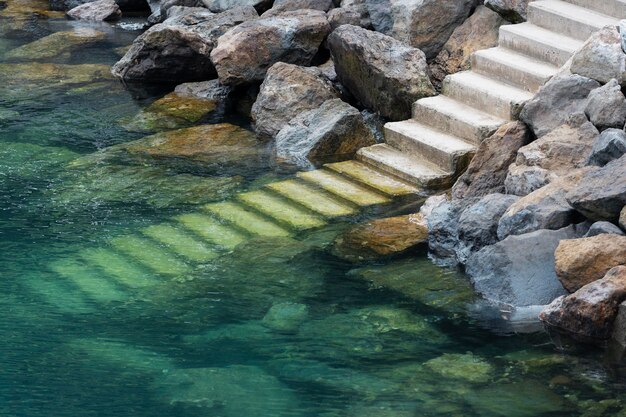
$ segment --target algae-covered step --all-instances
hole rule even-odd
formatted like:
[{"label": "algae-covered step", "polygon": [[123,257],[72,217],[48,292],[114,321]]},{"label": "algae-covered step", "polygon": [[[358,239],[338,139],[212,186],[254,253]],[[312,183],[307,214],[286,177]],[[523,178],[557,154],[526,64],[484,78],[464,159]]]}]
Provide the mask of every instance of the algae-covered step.
[{"label": "algae-covered step", "polygon": [[252,234],[264,236],[277,237],[285,237],[290,235],[290,232],[269,219],[250,210],[234,202],[223,202],[219,203],[205,205],[204,209],[219,217]]},{"label": "algae-covered step", "polygon": [[239,195],[238,198],[247,205],[281,223],[298,230],[305,230],[323,226],[327,223],[323,219],[307,210],[300,208],[281,197],[266,191],[251,191]]},{"label": "algae-covered step", "polygon": [[269,184],[267,187],[278,194],[326,217],[336,217],[352,215],[356,213],[357,209],[338,196],[331,195],[320,189],[316,189],[300,181],[294,179]]},{"label": "algae-covered step", "polygon": [[206,215],[198,213],[188,213],[190,214],[181,215],[175,218],[180,223],[186,228],[206,240],[220,247],[227,249],[233,249],[238,245],[248,239],[246,235],[223,223],[218,220]]},{"label": "algae-covered step", "polygon": [[157,273],[170,276],[180,276],[188,273],[192,270],[186,263],[180,260],[173,254],[146,239],[136,236],[122,236],[111,240],[112,246],[120,252],[136,260],[143,265]]},{"label": "algae-covered step", "polygon": [[44,302],[59,310],[61,313],[78,314],[92,313],[94,309],[89,300],[82,294],[65,283],[56,276],[50,277],[43,274],[39,273],[25,276],[21,283],[31,292],[36,296],[42,298]]},{"label": "algae-covered step", "polygon": [[99,268],[125,286],[136,288],[145,287],[158,284],[158,278],[143,270],[143,268],[120,254],[105,248],[90,248],[80,252],[80,256],[87,262]]},{"label": "algae-covered step", "polygon": [[215,248],[203,242],[196,239],[185,232],[169,224],[159,224],[144,229],[143,233],[147,236],[166,246],[172,251],[185,258],[193,262],[207,262],[219,256],[219,254]]},{"label": "algae-covered step", "polygon": [[98,271],[78,261],[69,259],[67,260],[60,260],[52,262],[49,266],[50,270],[56,273],[61,277],[66,279],[73,284],[87,296],[99,302],[123,301],[128,298],[128,294],[120,289],[109,279]]},{"label": "algae-covered step", "polygon": [[377,190],[387,195],[397,197],[419,193],[419,189],[397,178],[388,175],[364,164],[354,160],[328,164],[327,163],[326,167],[331,170]]},{"label": "algae-covered step", "polygon": [[326,169],[314,170],[316,171],[301,172],[297,174],[298,177],[333,194],[337,195],[359,206],[364,207],[392,202],[389,198],[362,185],[360,185],[349,179],[348,179]]}]

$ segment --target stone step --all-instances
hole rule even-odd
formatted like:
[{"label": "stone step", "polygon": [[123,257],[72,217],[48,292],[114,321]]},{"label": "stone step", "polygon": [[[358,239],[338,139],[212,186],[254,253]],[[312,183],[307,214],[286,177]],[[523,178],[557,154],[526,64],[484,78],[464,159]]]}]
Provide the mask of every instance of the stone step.
[{"label": "stone step", "polygon": [[560,0],[543,0],[531,2],[528,6],[528,21],[537,26],[583,41],[590,37],[593,33],[607,25],[616,25],[620,22],[617,19],[587,8],[582,7]]},{"label": "stone step", "polygon": [[285,237],[290,235],[291,233],[274,222],[259,214],[247,209],[243,206],[234,202],[222,202],[220,203],[215,203],[204,206],[203,209],[224,220],[233,224],[249,233],[256,235],[275,237]]},{"label": "stone step", "polygon": [[327,169],[314,170],[316,171],[300,172],[296,175],[302,179],[331,193],[339,196],[361,207],[365,207],[388,203],[392,200],[382,194],[372,190],[363,185],[358,184],[351,180]]},{"label": "stone step", "polygon": [[95,270],[77,261],[71,260],[62,260],[53,262],[48,266],[51,270],[72,283],[77,287],[87,296],[97,302],[105,303],[115,301],[122,301],[128,298],[128,295],[119,289],[109,280]]},{"label": "stone step", "polygon": [[324,220],[308,210],[299,207],[283,198],[268,191],[260,190],[258,191],[253,191],[240,194],[237,198],[242,202],[263,214],[274,219],[279,223],[297,230],[305,230],[320,227],[326,224]]},{"label": "stone step", "polygon": [[120,254],[104,248],[91,248],[80,251],[79,256],[86,262],[97,267],[116,280],[121,284],[133,288],[138,288],[156,285],[159,281],[153,276]]},{"label": "stone step", "polygon": [[190,261],[200,263],[207,262],[218,257],[219,253],[215,248],[208,245],[204,242],[198,240],[183,231],[169,224],[161,224],[148,227],[142,230],[142,233],[168,248],[169,250]]},{"label": "stone step", "polygon": [[326,164],[325,167],[333,171],[385,194],[392,197],[400,197],[418,194],[420,190],[394,176],[389,175],[377,170],[372,167],[354,160]]},{"label": "stone step", "polygon": [[469,163],[476,149],[475,145],[458,138],[433,129],[415,120],[410,119],[398,122],[392,122],[385,124],[385,139],[388,145],[400,151],[407,156],[421,158],[440,168],[442,171],[455,173],[464,169]]},{"label": "stone step", "polygon": [[552,64],[559,67],[565,64],[573,54],[577,50],[582,46],[582,41],[563,35],[554,32],[527,22],[514,25],[504,25],[500,27],[499,34],[499,45],[501,46]]},{"label": "stone step", "polygon": [[475,52],[472,56],[472,70],[481,74],[487,75],[500,81],[515,85],[529,92],[535,93],[554,75],[558,72],[559,68],[551,64],[529,56],[523,55],[503,47],[496,47]]},{"label": "stone step", "polygon": [[380,170],[387,172],[400,178],[408,182],[422,187],[433,188],[443,187],[449,184],[452,178],[452,174],[432,165],[426,161],[417,157],[408,155],[386,144],[378,144],[372,146],[360,149],[357,154],[358,159]]},{"label": "stone step", "polygon": [[247,239],[246,235],[210,216],[198,213],[190,213],[176,217],[175,220],[181,223],[187,229],[204,239],[220,247],[230,250],[234,249],[238,245]]},{"label": "stone step", "polygon": [[612,16],[618,19],[626,19],[626,0],[566,0],[570,3],[590,9],[595,10],[599,12],[607,15]]},{"label": "stone step", "polygon": [[30,276],[26,276],[20,282],[24,284],[35,295],[41,298],[44,302],[66,314],[87,314],[95,311],[93,304],[79,292],[70,288],[63,283],[57,276],[44,278],[44,274],[38,273]]},{"label": "stone step", "polygon": [[471,106],[475,107],[495,116],[508,120],[513,120],[517,119],[525,103],[533,97],[533,94],[516,87],[509,85],[472,71],[464,71],[446,77],[443,84],[443,94]]},{"label": "stone step", "polygon": [[266,187],[288,199],[294,201],[312,211],[329,218],[353,215],[357,212],[356,208],[340,200],[334,196],[329,194],[323,190],[312,187],[303,182],[294,179],[272,183]]},{"label": "stone step", "polygon": [[179,276],[187,274],[191,271],[190,267],[170,253],[144,238],[129,235],[115,238],[111,240],[112,246],[121,253],[135,260],[149,269],[159,274],[171,276]]}]

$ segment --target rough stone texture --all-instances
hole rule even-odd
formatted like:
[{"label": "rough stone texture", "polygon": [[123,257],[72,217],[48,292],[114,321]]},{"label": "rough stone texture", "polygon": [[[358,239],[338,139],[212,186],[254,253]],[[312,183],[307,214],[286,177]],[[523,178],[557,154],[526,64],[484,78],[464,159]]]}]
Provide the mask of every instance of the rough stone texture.
[{"label": "rough stone texture", "polygon": [[323,162],[331,157],[335,160],[352,158],[359,148],[372,145],[376,142],[370,129],[366,126],[362,114],[355,108],[339,99],[333,99],[327,101],[318,108],[301,113],[286,124],[276,137],[275,144],[276,155],[280,158],[304,167],[310,166],[310,162]]},{"label": "rough stone texture", "polygon": [[626,204],[622,209],[620,213],[619,220],[619,224],[622,229],[626,231]]},{"label": "rough stone texture", "polygon": [[211,58],[216,67],[221,82],[228,85],[238,85],[263,81],[268,68],[279,61],[299,65],[310,65],[320,46],[330,31],[330,27],[324,12],[315,10],[299,10],[301,11],[286,12],[280,15],[261,18],[244,23],[232,29],[220,38],[218,45],[211,54]]},{"label": "rough stone texture", "polygon": [[499,27],[506,22],[495,12],[483,6],[479,6],[476,10],[463,24],[456,28],[435,59],[429,64],[433,79],[441,83],[446,76],[457,72],[470,69],[470,62],[471,54],[478,50],[490,48],[496,46],[498,42]]},{"label": "rough stone texture", "polygon": [[613,267],[626,264],[626,237],[613,234],[603,234],[592,237],[561,241],[555,253],[555,266],[557,277],[568,292],[574,292],[586,285],[603,277]]},{"label": "rough stone texture", "polygon": [[578,74],[598,81],[602,83],[607,83],[612,79],[616,79],[622,86],[626,86],[626,55],[622,49],[620,36],[615,26],[608,26],[593,34],[579,51],[575,53],[572,59],[570,71],[574,74]]},{"label": "rough stone texture", "polygon": [[252,7],[234,8],[224,13],[216,14],[206,11],[171,18],[160,24],[153,26],[135,40],[132,46],[122,59],[115,64],[112,69],[113,74],[126,80],[158,81],[174,81],[178,82],[193,81],[199,81],[215,77],[216,72],[209,55],[217,43],[218,38],[231,28],[258,16]]},{"label": "rough stone texture", "polygon": [[327,14],[331,29],[333,30],[342,25],[347,24],[367,28],[371,27],[371,23],[366,7],[351,6],[349,7],[342,7],[329,10]]},{"label": "rough stone texture", "polygon": [[608,129],[603,132],[593,145],[592,149],[587,162],[590,165],[603,166],[612,161],[619,158],[626,153],[626,132],[620,129]]},{"label": "rough stone texture", "polygon": [[333,4],[332,0],[275,0],[272,8],[265,12],[262,16],[263,17],[275,16],[290,11],[295,11],[303,9],[307,9],[318,10],[326,12],[331,8]]},{"label": "rough stone texture", "polygon": [[340,82],[365,106],[392,120],[402,120],[410,117],[412,104],[420,98],[433,95],[434,89],[429,79],[429,72],[424,54],[418,49],[409,47],[390,37],[355,26],[345,25],[335,30],[328,38],[328,43]]},{"label": "rough stone texture", "polygon": [[612,335],[613,327],[620,303],[626,299],[626,266],[619,266],[612,269],[601,279],[586,285],[571,295],[558,298],[542,311],[540,318],[548,327],[563,331],[574,337],[587,341],[597,339],[602,340],[607,339]]},{"label": "rough stone texture", "polygon": [[198,12],[202,12],[207,10],[203,7],[192,7],[176,5],[175,6],[169,7],[166,12],[166,18],[170,18],[192,14]]},{"label": "rough stone texture", "polygon": [[106,37],[105,33],[88,27],[78,27],[72,30],[56,32],[38,39],[34,41],[18,47],[9,51],[4,54],[5,60],[18,61],[32,61],[49,59],[69,53],[76,49],[101,41]]},{"label": "rough stone texture", "polygon": [[225,100],[232,94],[233,90],[231,87],[220,84],[218,79],[208,81],[185,83],[176,86],[175,91],[178,95],[188,97],[194,97],[196,98],[217,101]]},{"label": "rough stone texture", "polygon": [[479,147],[467,170],[457,181],[452,189],[453,199],[461,199],[467,197],[479,197],[493,193],[503,193],[505,189],[505,179],[507,175],[507,167],[515,160],[518,149],[531,141],[530,132],[522,122],[512,122],[502,126],[491,136],[483,141]]},{"label": "rough stone texture", "polygon": [[270,0],[202,0],[203,4],[207,8],[211,11],[217,13],[223,12],[235,8],[245,6],[251,6],[255,8],[259,13],[261,13],[268,9],[271,5],[272,1]]},{"label": "rough stone texture", "polygon": [[587,105],[587,98],[590,92],[601,86],[598,82],[589,78],[578,75],[566,75],[556,77],[545,84],[534,98],[527,102],[520,116],[521,120],[529,125],[537,137],[541,137],[556,128],[566,123],[572,114],[584,112]]},{"label": "rough stone texture", "polygon": [[541,230],[518,236],[511,236],[500,242],[482,249],[469,257],[466,268],[476,290],[486,298],[496,302],[518,306],[545,305],[566,292],[558,280],[554,268],[554,251],[561,240],[579,237],[587,231],[574,226],[570,226],[556,231],[550,230]]},{"label": "rough stone texture", "polygon": [[505,181],[505,185],[506,193],[521,196],[527,195],[541,188],[550,183],[555,177],[555,175],[546,169],[536,166],[529,166],[512,164],[509,168]]},{"label": "rough stone texture", "polygon": [[613,161],[601,168],[587,173],[579,183],[578,186],[574,187],[566,196],[567,200],[576,210],[580,212],[588,218],[595,221],[602,220],[613,222],[617,222],[620,212],[626,203],[626,155],[618,159]]},{"label": "rough stone texture", "polygon": [[613,79],[601,87],[592,91],[588,97],[588,103],[585,109],[585,112],[591,122],[601,131],[610,128],[617,128],[622,129],[626,121],[626,99],[622,93],[621,88],[617,80]]},{"label": "rough stone texture", "polygon": [[467,208],[467,202],[463,205],[458,202],[444,200],[432,209],[431,213],[427,217],[429,233],[428,244],[429,242],[429,251],[431,255],[446,263],[458,263],[456,256],[456,250],[458,243],[458,220],[461,213],[466,206]]},{"label": "rough stone texture", "polygon": [[338,93],[334,88],[331,82],[325,78],[321,70],[314,67],[304,67],[280,62],[274,65],[267,71],[267,75],[260,89],[257,99],[252,108],[251,115],[255,125],[255,130],[261,139],[273,139],[278,133],[292,118],[305,111],[317,108],[326,101],[338,97]]},{"label": "rough stone texture", "polygon": [[72,9],[67,12],[67,16],[72,19],[94,21],[111,21],[118,20],[121,16],[121,11],[117,3],[113,0],[99,0],[89,3],[83,4]]},{"label": "rough stone texture", "polygon": [[526,11],[528,6],[529,0],[485,0],[485,5],[500,14],[505,19],[514,23],[520,23],[526,21],[527,17],[527,13]]},{"label": "rough stone texture", "polygon": [[613,234],[622,236],[626,235],[622,229],[614,224],[606,221],[600,221],[592,224],[588,232],[584,237],[592,237],[597,236],[603,234]]}]

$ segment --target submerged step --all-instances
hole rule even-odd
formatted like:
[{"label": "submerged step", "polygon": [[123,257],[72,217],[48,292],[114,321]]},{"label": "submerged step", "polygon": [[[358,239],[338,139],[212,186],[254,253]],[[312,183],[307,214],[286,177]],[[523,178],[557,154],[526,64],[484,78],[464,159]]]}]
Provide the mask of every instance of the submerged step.
[{"label": "submerged step", "polygon": [[37,275],[27,276],[21,281],[32,292],[43,299],[46,303],[63,313],[74,314],[79,314],[92,313],[94,309],[89,300],[80,293],[67,287],[61,283],[58,277],[50,278],[44,278],[42,273]]},{"label": "submerged step", "polygon": [[322,226],[327,223],[318,216],[298,207],[282,198],[265,191],[254,191],[241,194],[238,197],[242,202],[260,212],[275,219],[279,222],[298,230],[304,230]]},{"label": "submerged step", "polygon": [[313,211],[327,217],[336,217],[352,215],[357,212],[356,208],[340,201],[337,197],[330,195],[324,191],[313,188],[300,181],[294,179],[274,183],[267,185],[269,189]]},{"label": "submerged step", "polygon": [[115,278],[123,285],[133,288],[137,288],[149,286],[157,284],[158,280],[145,271],[140,267],[128,260],[124,256],[110,250],[103,248],[92,248],[80,251],[80,256],[87,262],[96,266],[101,269],[107,274]]},{"label": "submerged step", "polygon": [[267,218],[252,211],[248,210],[244,207],[234,202],[223,202],[206,205],[203,208],[218,217],[233,224],[242,229],[252,234],[264,236],[277,237],[285,237],[290,235],[290,232]]},{"label": "submerged step", "polygon": [[50,270],[67,279],[74,284],[87,295],[96,301],[101,302],[122,301],[128,298],[127,294],[120,290],[110,281],[92,269],[79,262],[71,260],[62,260],[53,262],[49,266]]},{"label": "submerged step", "polygon": [[186,228],[201,237],[218,246],[231,250],[248,238],[244,234],[215,219],[210,216],[198,213],[191,213],[177,216],[176,220],[182,224]]},{"label": "submerged step", "polygon": [[215,249],[200,241],[190,236],[184,232],[171,225],[165,224],[161,224],[148,227],[142,231],[147,236],[166,246],[172,251],[185,258],[193,262],[207,262],[219,256]]},{"label": "submerged step", "polygon": [[394,197],[404,196],[418,193],[419,189],[403,181],[396,177],[386,174],[358,161],[352,160],[347,161],[327,164],[324,166],[333,171],[366,185],[387,195]]},{"label": "submerged step", "polygon": [[163,275],[178,276],[186,274],[190,272],[190,267],[170,253],[152,243],[147,239],[135,236],[122,236],[111,240],[112,246],[120,252],[129,256],[155,272]]},{"label": "submerged step", "polygon": [[337,195],[359,206],[364,207],[392,202],[389,198],[364,186],[358,184],[353,181],[331,171],[325,169],[315,170],[316,171],[301,172],[297,174],[298,177],[333,194]]}]

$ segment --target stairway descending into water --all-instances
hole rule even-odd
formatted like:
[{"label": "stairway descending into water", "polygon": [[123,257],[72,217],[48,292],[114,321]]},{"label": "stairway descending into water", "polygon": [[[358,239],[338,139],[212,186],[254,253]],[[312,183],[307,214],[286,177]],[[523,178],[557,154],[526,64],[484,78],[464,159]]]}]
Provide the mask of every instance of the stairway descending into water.
[{"label": "stairway descending into water", "polygon": [[413,104],[413,119],[385,124],[385,143],[361,149],[356,156],[360,161],[402,178],[410,183],[432,188],[446,188],[466,168],[478,145],[506,122],[517,119],[525,103],[557,72],[592,33],[607,25],[617,25],[620,18],[626,18],[626,0],[537,0],[528,5],[528,21],[520,24],[500,26],[498,47],[474,52],[471,61],[471,70],[450,75],[445,78],[441,95],[422,99]]}]

